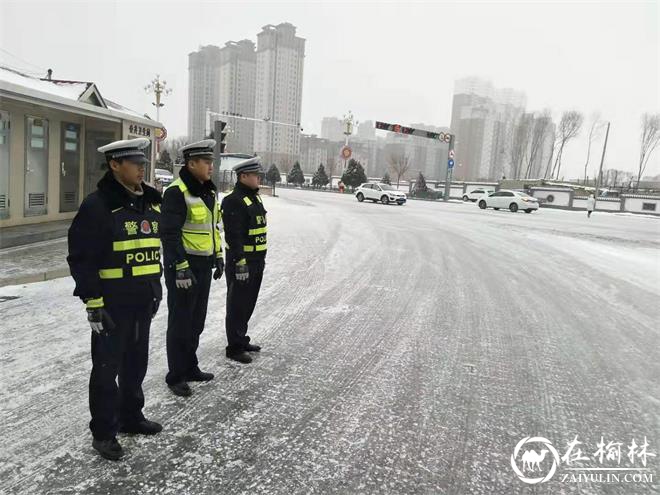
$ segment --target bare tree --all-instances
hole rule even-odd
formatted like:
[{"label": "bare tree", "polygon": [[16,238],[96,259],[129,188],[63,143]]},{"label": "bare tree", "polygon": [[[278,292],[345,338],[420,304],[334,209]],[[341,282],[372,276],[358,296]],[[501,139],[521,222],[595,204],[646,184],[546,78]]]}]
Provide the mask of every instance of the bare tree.
[{"label": "bare tree", "polygon": [[587,154],[584,166],[584,182],[586,185],[587,177],[587,168],[589,163],[590,157],[590,153],[592,145],[592,142],[600,136],[603,126],[603,122],[601,122],[598,114],[596,113],[593,117],[592,123],[590,129],[588,140],[588,145]]},{"label": "bare tree", "polygon": [[557,144],[557,139],[555,136],[555,140],[551,149],[551,152],[547,162],[543,177],[545,179],[547,178],[550,172],[552,164],[552,161],[555,155],[556,150],[558,143]]},{"label": "bare tree", "polygon": [[565,111],[562,115],[559,125],[558,132],[558,148],[551,176],[555,178],[555,170],[556,172],[556,178],[559,179],[561,166],[561,160],[563,152],[568,142],[569,141],[578,135],[584,119],[582,113],[575,111]]},{"label": "bare tree", "polygon": [[412,166],[412,161],[409,155],[404,152],[392,152],[389,156],[388,160],[391,171],[396,175],[397,179],[397,188],[398,188],[401,178],[405,176],[405,175]]},{"label": "bare tree", "polygon": [[502,123],[496,135],[498,152],[497,157],[501,164],[501,173],[512,176],[514,148],[514,137],[516,128],[519,120],[523,112],[517,110],[505,112]]},{"label": "bare tree", "polygon": [[511,164],[510,177],[513,179],[519,179],[524,164],[532,129],[533,115],[528,113],[522,113],[514,125],[512,136],[511,155]]},{"label": "bare tree", "polygon": [[649,158],[660,141],[660,114],[649,114],[647,113],[642,116],[642,130],[640,142],[640,148],[639,167],[637,177],[637,188],[638,188]]},{"label": "bare tree", "polygon": [[177,137],[175,138],[169,138],[164,141],[161,145],[161,150],[167,150],[174,163],[180,163],[184,160],[178,151],[178,149],[189,143],[188,138],[184,137]]},{"label": "bare tree", "polygon": [[530,178],[529,175],[533,165],[538,155],[542,148],[547,136],[548,131],[552,124],[551,114],[549,110],[546,110],[537,117],[534,117],[529,140],[529,153],[527,159],[527,166],[524,178],[526,179]]}]

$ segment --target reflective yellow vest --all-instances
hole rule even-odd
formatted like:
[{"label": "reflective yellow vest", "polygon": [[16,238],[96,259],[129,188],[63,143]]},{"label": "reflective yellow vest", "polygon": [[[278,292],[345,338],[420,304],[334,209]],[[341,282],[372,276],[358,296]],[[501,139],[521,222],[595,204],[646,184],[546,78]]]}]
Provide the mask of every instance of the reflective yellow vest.
[{"label": "reflective yellow vest", "polygon": [[182,240],[185,252],[189,254],[199,256],[210,256],[214,254],[218,257],[222,257],[221,238],[218,226],[220,218],[219,208],[217,198],[214,197],[214,202],[212,210],[209,210],[202,198],[192,195],[181,178],[179,178],[172,183],[170,187],[174,186],[179,188],[183,194],[187,209],[186,220],[182,229]]}]

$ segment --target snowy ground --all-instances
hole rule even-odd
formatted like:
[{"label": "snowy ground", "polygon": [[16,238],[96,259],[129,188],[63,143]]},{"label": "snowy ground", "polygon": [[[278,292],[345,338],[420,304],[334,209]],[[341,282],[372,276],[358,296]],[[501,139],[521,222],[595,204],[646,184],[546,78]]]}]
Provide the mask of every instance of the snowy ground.
[{"label": "snowy ground", "polygon": [[216,373],[215,381],[195,386],[192,399],[171,396],[164,383],[166,307],[157,316],[152,327],[150,365],[145,384],[147,417],[163,422],[166,430],[154,438],[120,437],[128,456],[120,463],[105,462],[92,453],[88,423],[89,332],[81,303],[71,297],[71,279],[0,288],[0,421],[2,425],[0,467],[1,493],[233,494],[382,493],[648,493],[658,489],[659,458],[649,458],[656,484],[561,483],[556,478],[539,486],[524,485],[512,472],[509,459],[517,442],[528,434],[546,436],[562,451],[576,433],[594,452],[601,435],[623,442],[647,436],[652,452],[660,450],[660,354],[659,350],[660,220],[646,217],[594,214],[549,210],[531,214],[479,210],[475,205],[411,202],[403,207],[357,203],[351,196],[282,189],[280,198],[265,198],[269,216],[269,255],[264,284],[250,333],[265,349],[251,366],[232,365],[223,356],[225,282],[214,282],[207,326],[200,349],[202,367]]}]

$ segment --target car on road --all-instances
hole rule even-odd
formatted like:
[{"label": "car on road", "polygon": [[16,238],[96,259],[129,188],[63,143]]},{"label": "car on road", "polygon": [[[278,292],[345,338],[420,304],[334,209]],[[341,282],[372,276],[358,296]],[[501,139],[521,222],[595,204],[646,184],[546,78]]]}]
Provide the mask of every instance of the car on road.
[{"label": "car on road", "polygon": [[388,184],[380,183],[362,183],[355,191],[355,195],[358,201],[370,200],[374,202],[380,202],[383,204],[395,203],[399,205],[405,204],[407,200],[407,195]]},{"label": "car on road", "polygon": [[476,201],[485,194],[489,194],[495,191],[491,189],[478,188],[463,194],[462,198],[464,202],[470,201],[474,202]]},{"label": "car on road", "polygon": [[492,208],[496,210],[503,209],[508,209],[512,212],[516,212],[522,210],[528,213],[539,209],[539,200],[521,191],[509,190],[499,190],[488,194],[480,198],[477,203],[480,209]]}]

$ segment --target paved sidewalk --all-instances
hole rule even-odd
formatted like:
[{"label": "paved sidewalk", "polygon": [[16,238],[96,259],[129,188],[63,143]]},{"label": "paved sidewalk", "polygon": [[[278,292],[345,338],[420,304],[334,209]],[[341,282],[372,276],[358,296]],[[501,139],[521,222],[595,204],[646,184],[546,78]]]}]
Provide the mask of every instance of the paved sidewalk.
[{"label": "paved sidewalk", "polygon": [[16,285],[48,280],[56,278],[69,276],[69,269],[66,261],[67,249],[67,238],[61,238],[15,247],[0,250],[0,287],[11,285]]},{"label": "paved sidewalk", "polygon": [[68,229],[72,220],[61,220],[32,224],[0,228],[0,249],[27,245],[32,243],[39,242],[66,237]]}]

